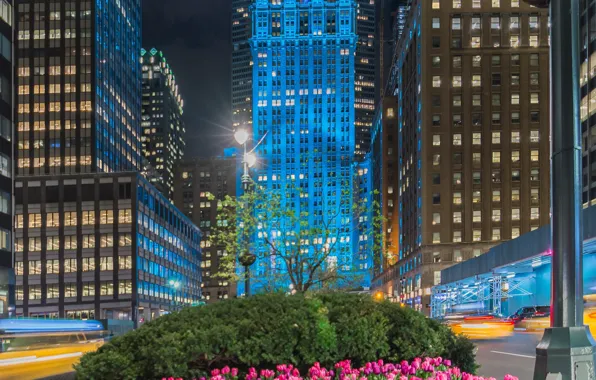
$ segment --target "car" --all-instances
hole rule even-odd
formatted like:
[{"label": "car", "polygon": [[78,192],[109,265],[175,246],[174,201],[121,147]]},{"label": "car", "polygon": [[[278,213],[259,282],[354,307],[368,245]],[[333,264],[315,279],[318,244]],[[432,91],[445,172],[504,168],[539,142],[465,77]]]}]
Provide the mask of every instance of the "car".
[{"label": "car", "polygon": [[521,329],[525,329],[524,324],[524,320],[530,320],[538,318],[542,319],[550,316],[550,306],[546,305],[547,306],[526,306],[519,309],[512,315],[507,319],[514,323],[515,327]]}]

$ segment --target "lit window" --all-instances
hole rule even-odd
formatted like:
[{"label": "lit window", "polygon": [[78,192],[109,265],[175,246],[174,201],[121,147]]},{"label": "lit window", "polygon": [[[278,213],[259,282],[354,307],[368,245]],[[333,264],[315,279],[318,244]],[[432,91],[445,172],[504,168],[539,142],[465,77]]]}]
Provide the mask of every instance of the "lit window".
[{"label": "lit window", "polygon": [[531,93],[530,102],[532,104],[539,104],[539,94],[537,93]]},{"label": "lit window", "polygon": [[462,134],[454,134],[453,137],[453,145],[457,146],[461,146],[462,144]]},{"label": "lit window", "polygon": [[132,269],[132,260],[131,256],[120,256],[118,257],[119,269],[122,270],[127,270]]},{"label": "lit window", "polygon": [[453,98],[453,106],[456,107],[461,107],[462,104],[461,95],[454,95]]},{"label": "lit window", "polygon": [[501,132],[497,132],[499,131],[495,132],[492,132],[492,143],[495,144],[501,144]]},{"label": "lit window", "polygon": [[453,7],[454,9],[458,9],[461,8],[461,0],[454,0],[452,1]]},{"label": "lit window", "polygon": [[37,228],[41,227],[42,223],[42,219],[41,214],[33,213],[34,214],[29,214],[29,225],[28,223],[29,228]]},{"label": "lit window", "polygon": [[440,146],[441,144],[441,140],[440,135],[433,135],[433,146]]},{"label": "lit window", "polygon": [[536,35],[530,35],[529,43],[531,47],[538,47],[539,45],[539,37]]},{"label": "lit window", "polygon": [[520,143],[521,138],[520,137],[520,132],[518,131],[512,131],[511,134],[511,142],[514,143]]},{"label": "lit window", "polygon": [[531,190],[530,199],[532,203],[538,203],[540,199],[539,194],[539,189],[537,188],[532,188]]},{"label": "lit window", "polygon": [[492,7],[496,8],[500,7],[500,0],[492,0]]},{"label": "lit window", "polygon": [[493,229],[492,236],[492,240],[495,241],[501,240],[501,229],[500,229],[496,228],[498,229]]},{"label": "lit window", "polygon": [[519,162],[520,160],[520,151],[518,150],[513,150],[511,154],[511,159],[513,163]]},{"label": "lit window", "polygon": [[500,29],[500,17],[498,16],[495,16],[491,17],[491,29]]},{"label": "lit window", "polygon": [[500,190],[493,190],[492,197],[493,202],[497,202],[497,203],[501,201],[501,194]]},{"label": "lit window", "polygon": [[457,205],[461,205],[462,203],[462,193],[460,192],[455,192],[453,195],[453,204]]},{"label": "lit window", "polygon": [[481,94],[473,94],[472,97],[472,105],[478,107],[482,105],[481,100]]},{"label": "lit window", "polygon": [[100,224],[113,224],[113,210],[101,210],[100,213]]},{"label": "lit window", "polygon": [[440,9],[440,0],[432,0],[432,9]]},{"label": "lit window", "polygon": [[453,76],[453,80],[452,81],[453,87],[457,87],[455,88],[461,87],[462,83],[462,77],[458,75],[457,76]]},{"label": "lit window", "polygon": [[452,20],[452,29],[455,30],[461,30],[461,18],[457,17],[454,17]]},{"label": "lit window", "polygon": [[531,220],[537,220],[541,217],[540,216],[539,208],[531,208]]},{"label": "lit window", "polygon": [[441,86],[441,77],[439,76],[433,76],[433,87],[435,87],[436,88]]},{"label": "lit window", "polygon": [[441,221],[440,213],[433,213],[433,219],[432,224],[434,225],[438,225],[442,222]]},{"label": "lit window", "polygon": [[473,137],[472,141],[473,145],[481,145],[482,141],[482,134],[478,132],[475,133],[474,132],[472,137]]},{"label": "lit window", "polygon": [[520,199],[520,189],[512,189],[512,200],[513,202],[521,200]]},{"label": "lit window", "polygon": [[127,224],[132,223],[132,213],[131,209],[121,209],[123,210],[119,210],[119,218],[118,222],[121,224]]},{"label": "lit window", "polygon": [[472,5],[473,8],[481,8],[481,0],[473,0]]},{"label": "lit window", "polygon": [[440,18],[436,17],[432,19],[432,25],[433,29],[440,29]]},{"label": "lit window", "polygon": [[499,151],[496,151],[492,152],[492,162],[495,163],[500,163],[501,161],[501,152]]},{"label": "lit window", "polygon": [[497,209],[492,211],[492,221],[495,222],[500,222],[501,220],[501,210],[499,209]]},{"label": "lit window", "polygon": [[471,47],[474,48],[479,48],[480,46],[481,38],[478,36],[472,36],[471,41]]},{"label": "lit window", "polygon": [[482,212],[479,210],[474,210],[473,213],[473,222],[476,223],[481,223],[482,221]]},{"label": "lit window", "polygon": [[519,105],[520,103],[520,94],[518,93],[513,93],[511,96],[511,104],[514,105]]},{"label": "lit window", "polygon": [[510,19],[510,29],[519,29],[519,16],[511,16]]},{"label": "lit window", "polygon": [[473,191],[472,196],[472,202],[476,204],[481,202],[481,192],[479,191]]},{"label": "lit window", "polygon": [[473,75],[472,80],[472,86],[475,87],[480,87],[482,82],[481,80],[481,76],[479,75]]},{"label": "lit window", "polygon": [[531,154],[530,157],[532,162],[538,162],[539,160],[539,151],[537,150],[531,150]]},{"label": "lit window", "polygon": [[453,222],[456,223],[462,223],[462,212],[458,211],[453,213]]},{"label": "lit window", "polygon": [[518,227],[513,227],[512,230],[512,239],[514,239],[520,236],[520,228]]},{"label": "lit window", "polygon": [[519,35],[511,35],[510,38],[510,46],[515,48],[519,47],[520,41]]},{"label": "lit window", "polygon": [[520,210],[519,208],[515,208],[513,209],[512,210],[512,220],[516,221],[520,220]]},{"label": "lit window", "polygon": [[438,232],[434,232],[433,235],[433,244],[441,243],[440,233]]},{"label": "lit window", "polygon": [[482,235],[481,230],[476,229],[474,230],[473,231],[473,241],[477,242],[481,241],[482,237]]},{"label": "lit window", "polygon": [[520,1],[518,0],[511,0],[511,7],[516,8],[518,8],[520,4]]}]

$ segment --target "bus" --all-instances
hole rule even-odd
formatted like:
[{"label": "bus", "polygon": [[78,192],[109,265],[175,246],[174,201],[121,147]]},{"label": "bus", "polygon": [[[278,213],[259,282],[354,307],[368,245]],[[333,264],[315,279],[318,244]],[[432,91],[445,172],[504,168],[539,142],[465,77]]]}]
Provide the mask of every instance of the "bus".
[{"label": "bus", "polygon": [[96,351],[103,345],[107,337],[102,324],[96,321],[56,320],[2,319],[0,323],[0,373],[2,373],[2,379],[35,379],[59,375],[73,371],[73,367],[85,353]]}]

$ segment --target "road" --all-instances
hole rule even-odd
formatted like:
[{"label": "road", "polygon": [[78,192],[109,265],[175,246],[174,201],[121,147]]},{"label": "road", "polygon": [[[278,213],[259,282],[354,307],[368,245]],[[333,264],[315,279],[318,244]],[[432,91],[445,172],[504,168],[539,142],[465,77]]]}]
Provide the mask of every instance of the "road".
[{"label": "road", "polygon": [[542,337],[542,333],[517,333],[505,340],[476,341],[478,349],[477,356],[477,361],[481,366],[478,374],[486,377],[491,376],[500,380],[507,374],[511,374],[518,377],[521,380],[532,380],[533,376],[535,360],[535,349]]}]

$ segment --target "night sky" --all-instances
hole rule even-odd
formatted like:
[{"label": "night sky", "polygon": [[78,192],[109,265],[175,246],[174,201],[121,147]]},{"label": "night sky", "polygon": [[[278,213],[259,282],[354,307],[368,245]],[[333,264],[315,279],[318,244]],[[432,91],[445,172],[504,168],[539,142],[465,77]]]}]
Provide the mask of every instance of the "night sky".
[{"label": "night sky", "polygon": [[231,125],[231,82],[230,78],[231,42],[230,20],[231,10],[231,0],[143,0],[143,47],[149,51],[152,47],[163,51],[174,73],[185,103],[184,112],[184,119],[186,126],[186,157],[219,155],[224,147],[233,144]]}]

